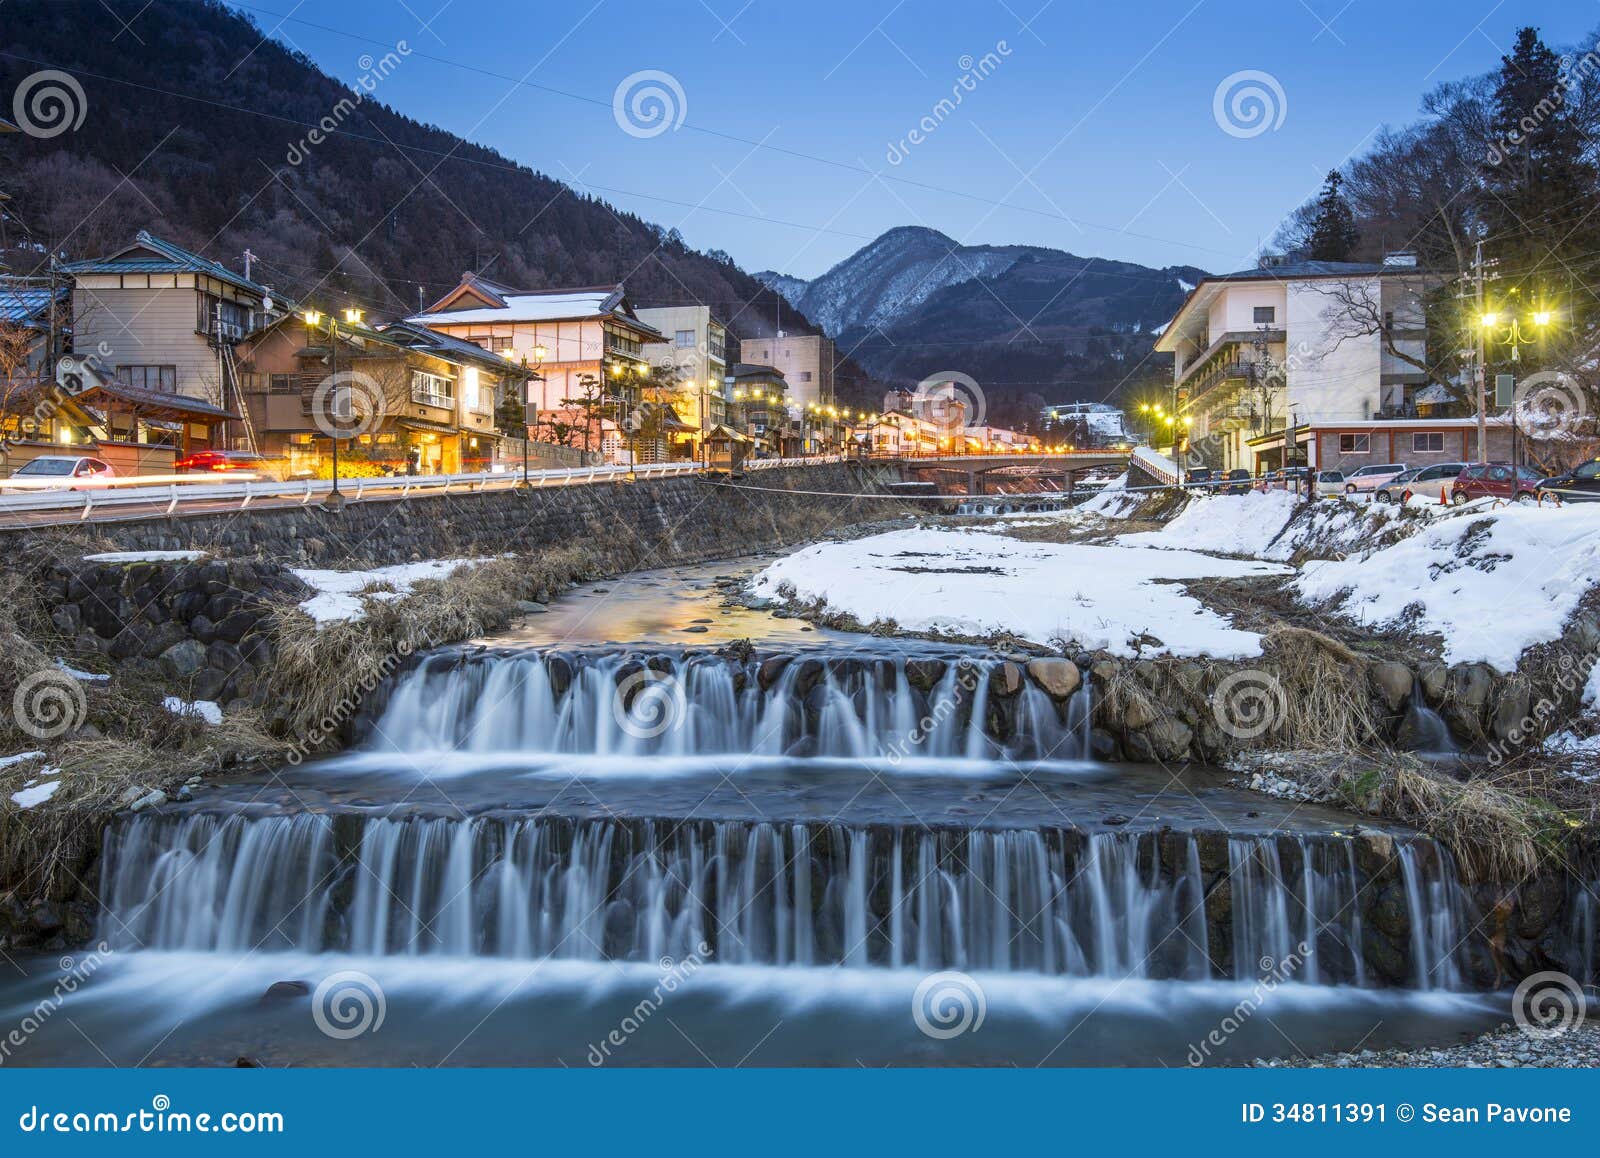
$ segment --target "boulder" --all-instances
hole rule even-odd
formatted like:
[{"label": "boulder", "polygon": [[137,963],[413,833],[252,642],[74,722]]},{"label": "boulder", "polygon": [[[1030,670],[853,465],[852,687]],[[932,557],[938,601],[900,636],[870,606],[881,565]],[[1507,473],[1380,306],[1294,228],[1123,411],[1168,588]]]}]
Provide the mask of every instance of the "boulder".
[{"label": "boulder", "polygon": [[1390,713],[1398,712],[1411,696],[1414,683],[1413,673],[1406,665],[1390,661],[1376,664],[1371,669],[1371,680]]},{"label": "boulder", "polygon": [[908,659],[905,664],[905,672],[908,682],[914,687],[924,691],[931,691],[944,676],[946,668],[944,661],[936,659]]},{"label": "boulder", "polygon": [[263,994],[261,1000],[265,1002],[299,998],[309,995],[311,991],[311,987],[308,982],[301,980],[289,980],[274,982]]},{"label": "boulder", "polygon": [[776,683],[790,662],[790,656],[779,655],[770,657],[762,662],[758,669],[757,676],[759,685],[762,691],[767,691]]},{"label": "boulder", "polygon": [[1503,741],[1515,739],[1516,743],[1526,742],[1529,738],[1522,730],[1523,722],[1529,717],[1530,705],[1530,695],[1527,686],[1514,684],[1506,688],[1493,712],[1490,728],[1494,736]]},{"label": "boulder", "polygon": [[991,675],[991,689],[995,694],[1007,697],[1014,696],[1021,690],[1023,679],[1022,670],[1017,664],[1009,661],[998,665]]},{"label": "boulder", "polygon": [[1066,699],[1076,691],[1082,682],[1079,668],[1072,661],[1060,658],[1044,658],[1028,661],[1027,672],[1045,692],[1056,699]]},{"label": "boulder", "polygon": [[1169,718],[1157,721],[1143,733],[1148,739],[1153,753],[1162,761],[1174,761],[1188,757],[1193,733],[1189,727],[1178,720]]},{"label": "boulder", "polygon": [[204,668],[207,661],[207,647],[195,639],[187,639],[173,645],[160,654],[160,661],[164,669],[172,676],[179,678],[191,677]]}]

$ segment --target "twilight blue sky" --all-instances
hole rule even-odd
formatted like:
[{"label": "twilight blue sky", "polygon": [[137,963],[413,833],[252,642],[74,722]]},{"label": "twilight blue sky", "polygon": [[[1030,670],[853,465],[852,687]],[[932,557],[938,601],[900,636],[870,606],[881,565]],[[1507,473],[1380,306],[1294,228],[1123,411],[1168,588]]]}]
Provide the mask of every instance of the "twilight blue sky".
[{"label": "twilight blue sky", "polygon": [[[404,40],[411,51],[373,96],[681,232],[693,247],[726,249],[743,267],[815,276],[890,226],[925,224],[966,243],[1032,243],[1155,265],[1186,263],[1217,271],[1244,266],[1286,213],[1316,190],[1326,169],[1361,149],[1379,127],[1413,120],[1422,94],[1436,84],[1494,68],[1518,25],[1533,22],[1554,46],[1573,45],[1600,24],[1600,3],[1487,0],[1132,0],[1116,3],[1052,0],[567,0],[561,4],[486,0],[342,0],[337,5],[255,0],[239,4],[270,34],[304,51],[328,73],[353,83],[383,47]],[[652,136],[630,135],[613,115],[613,97],[624,78],[647,69],[669,74],[683,95],[684,124]],[[1265,88],[1282,124],[1235,121],[1227,133],[1213,111],[1222,81],[1246,69],[1270,74],[1283,98]],[[934,110],[989,53],[992,66],[943,115]],[[937,125],[919,145],[907,136],[925,116]]]}]

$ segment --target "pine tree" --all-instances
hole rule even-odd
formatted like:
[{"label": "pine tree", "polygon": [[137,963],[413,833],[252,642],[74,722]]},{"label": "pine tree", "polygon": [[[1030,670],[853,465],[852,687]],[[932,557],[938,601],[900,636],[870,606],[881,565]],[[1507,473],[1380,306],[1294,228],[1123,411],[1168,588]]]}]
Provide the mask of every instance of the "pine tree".
[{"label": "pine tree", "polygon": [[1584,156],[1584,140],[1568,104],[1568,78],[1563,76],[1559,57],[1540,40],[1536,29],[1527,26],[1519,31],[1514,51],[1503,59],[1491,109],[1491,128],[1495,138],[1487,153],[1481,209],[1487,255],[1499,261],[1502,294],[1515,290],[1523,302],[1566,297],[1570,260],[1600,248],[1600,213],[1596,213],[1597,172]]},{"label": "pine tree", "polygon": [[1318,200],[1309,238],[1308,256],[1311,260],[1341,262],[1351,260],[1360,239],[1352,208],[1342,192],[1343,179],[1338,170],[1329,171]]}]

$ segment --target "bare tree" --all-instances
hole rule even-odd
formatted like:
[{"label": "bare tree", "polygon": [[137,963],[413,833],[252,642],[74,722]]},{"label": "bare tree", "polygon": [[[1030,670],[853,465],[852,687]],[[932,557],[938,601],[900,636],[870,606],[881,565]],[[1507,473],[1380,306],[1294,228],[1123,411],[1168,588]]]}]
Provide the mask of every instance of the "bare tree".
[{"label": "bare tree", "polygon": [[[1452,397],[1461,397],[1456,375],[1460,366],[1454,352],[1439,361],[1431,361],[1402,348],[1396,336],[1396,327],[1383,305],[1379,280],[1371,277],[1323,280],[1310,283],[1313,289],[1327,300],[1328,304],[1323,313],[1332,341],[1326,350],[1304,352],[1306,356],[1326,356],[1348,341],[1374,337],[1379,338],[1384,352],[1425,375],[1430,383],[1438,384],[1451,392]],[[1417,315],[1419,324],[1424,317],[1434,323],[1434,311],[1424,313],[1419,300]],[[1449,347],[1460,344],[1446,341],[1434,344]]]}]

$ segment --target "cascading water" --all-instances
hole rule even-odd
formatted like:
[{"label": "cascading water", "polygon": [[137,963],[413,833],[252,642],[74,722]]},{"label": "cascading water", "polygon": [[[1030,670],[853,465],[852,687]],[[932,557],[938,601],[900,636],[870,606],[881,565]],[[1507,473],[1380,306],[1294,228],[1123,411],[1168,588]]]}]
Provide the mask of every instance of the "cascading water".
[{"label": "cascading water", "polygon": [[631,756],[752,755],[897,760],[909,757],[985,759],[1080,760],[1088,757],[1091,704],[1087,686],[1061,705],[1029,681],[1005,702],[990,693],[996,660],[966,657],[918,670],[915,687],[904,658],[792,659],[780,673],[763,678],[763,664],[715,655],[655,656],[646,661],[623,653],[434,655],[400,679],[366,741],[378,751]]},{"label": "cascading water", "polygon": [[1460,751],[1445,720],[1438,712],[1428,706],[1419,689],[1414,688],[1409,700],[1401,735],[1401,746],[1422,756],[1445,758],[1456,757]]},{"label": "cascading water", "polygon": [[[171,950],[344,952],[373,956],[649,961],[682,957],[704,942],[721,965],[905,967],[1124,979],[1252,979],[1277,970],[1283,980],[1364,984],[1360,884],[1347,841],[1325,838],[1232,838],[1222,862],[1206,868],[1199,839],[1171,831],[1080,834],[1072,830],[942,830],[744,822],[575,820],[557,818],[395,819],[306,815],[136,817],[112,835],[103,884],[116,945]],[[1404,845],[1399,852],[1412,919],[1411,955],[1419,987],[1459,987],[1461,889],[1440,850],[1427,843],[1425,856]]]}]

